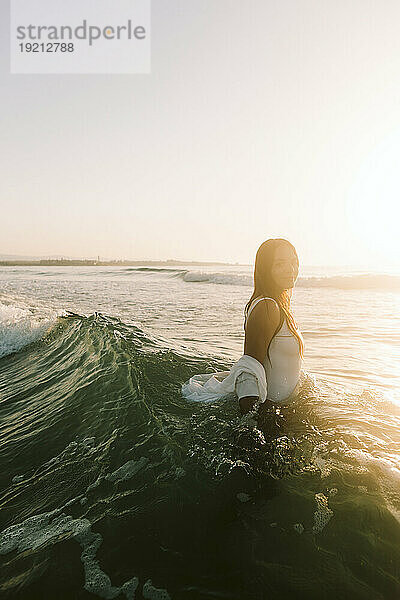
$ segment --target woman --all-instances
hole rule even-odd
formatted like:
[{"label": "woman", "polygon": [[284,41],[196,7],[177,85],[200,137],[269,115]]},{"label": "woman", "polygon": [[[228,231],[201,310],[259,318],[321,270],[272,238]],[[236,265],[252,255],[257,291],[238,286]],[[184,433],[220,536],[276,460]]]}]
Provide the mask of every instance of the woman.
[{"label": "woman", "polygon": [[[295,249],[289,241],[280,238],[266,240],[259,248],[256,255],[254,274],[254,291],[245,308],[245,332],[244,355],[252,357],[264,366],[267,385],[267,400],[262,404],[267,405],[271,401],[276,404],[287,404],[295,396],[300,376],[303,356],[304,342],[290,309],[290,301],[294,285],[298,275],[299,260]],[[236,378],[235,388],[239,401],[241,415],[250,412],[259,399],[259,386],[253,373],[244,371]]]},{"label": "woman", "polygon": [[293,287],[298,274],[298,258],[295,249],[287,240],[278,238],[265,241],[257,251],[254,272],[254,291],[245,308],[245,337],[244,354],[232,367],[230,371],[195,375],[182,385],[182,394],[186,399],[196,401],[214,401],[231,392],[238,394],[241,415],[251,411],[256,411],[261,404],[264,408],[271,402],[278,404],[288,404],[297,394],[303,354],[303,339],[290,310],[290,300]]}]

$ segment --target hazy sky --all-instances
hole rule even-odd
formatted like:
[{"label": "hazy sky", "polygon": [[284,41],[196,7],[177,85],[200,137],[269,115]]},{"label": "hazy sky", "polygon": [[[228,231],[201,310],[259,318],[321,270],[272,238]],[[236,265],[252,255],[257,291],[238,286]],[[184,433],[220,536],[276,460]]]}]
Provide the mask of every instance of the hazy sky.
[{"label": "hazy sky", "polygon": [[10,75],[9,70],[9,1],[0,0],[1,174],[0,254],[96,256],[112,258],[222,260],[252,263],[258,245],[269,237],[286,237],[294,243],[304,264],[400,265],[399,221],[400,175],[400,1],[392,0],[152,0],[152,73],[147,75]]}]

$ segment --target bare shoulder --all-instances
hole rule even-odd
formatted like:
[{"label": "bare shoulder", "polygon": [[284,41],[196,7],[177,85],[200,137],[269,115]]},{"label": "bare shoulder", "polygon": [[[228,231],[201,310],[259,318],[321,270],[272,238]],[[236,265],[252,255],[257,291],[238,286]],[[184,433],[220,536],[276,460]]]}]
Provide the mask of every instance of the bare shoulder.
[{"label": "bare shoulder", "polygon": [[278,305],[274,299],[263,299],[258,302],[251,312],[246,323],[245,334],[244,353],[253,357],[263,364],[265,359],[266,350],[278,326],[280,319],[280,310]]},{"label": "bare shoulder", "polygon": [[259,328],[275,330],[279,323],[280,319],[280,310],[276,301],[271,298],[267,298],[259,301],[253,308],[247,320],[246,329],[259,329]]}]

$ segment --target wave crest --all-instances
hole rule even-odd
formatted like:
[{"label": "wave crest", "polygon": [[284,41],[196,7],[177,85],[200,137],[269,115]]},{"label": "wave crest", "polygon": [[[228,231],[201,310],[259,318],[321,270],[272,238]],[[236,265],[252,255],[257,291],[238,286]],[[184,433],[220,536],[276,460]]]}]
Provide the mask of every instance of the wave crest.
[{"label": "wave crest", "polygon": [[[329,287],[339,289],[379,289],[400,290],[400,276],[385,274],[357,274],[355,275],[342,275],[319,277],[300,277],[297,281],[296,286],[306,288],[324,288]],[[191,283],[199,282],[226,285],[247,286],[253,286],[253,276],[245,274],[235,273],[192,271],[186,271],[177,274],[177,276],[182,278],[184,282]]]}]

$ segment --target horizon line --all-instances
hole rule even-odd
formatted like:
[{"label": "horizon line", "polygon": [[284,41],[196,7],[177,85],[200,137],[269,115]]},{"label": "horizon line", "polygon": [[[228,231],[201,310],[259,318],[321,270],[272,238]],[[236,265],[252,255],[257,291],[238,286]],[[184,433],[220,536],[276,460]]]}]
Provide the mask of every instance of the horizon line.
[{"label": "horizon line", "polygon": [[[85,258],[60,255],[28,255],[6,254],[0,254],[0,263],[9,262],[23,262],[58,261],[64,261],[68,262],[79,261],[81,262],[88,261],[99,263],[121,263],[150,264],[154,263],[173,264],[213,265],[240,266],[253,267],[255,262],[247,263],[243,263],[238,261],[232,262],[217,259],[211,260],[192,259],[190,260],[173,258],[163,259],[151,259],[111,258],[103,258],[99,255],[96,257]],[[343,264],[303,264],[302,268],[335,268],[358,269],[364,270],[369,269],[378,270],[380,266],[365,265],[353,264],[355,265]],[[386,267],[382,265],[380,268],[384,270],[388,268],[393,268],[393,265],[387,265]]]}]

